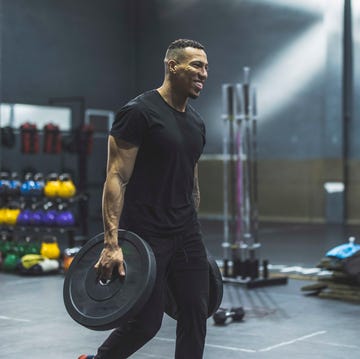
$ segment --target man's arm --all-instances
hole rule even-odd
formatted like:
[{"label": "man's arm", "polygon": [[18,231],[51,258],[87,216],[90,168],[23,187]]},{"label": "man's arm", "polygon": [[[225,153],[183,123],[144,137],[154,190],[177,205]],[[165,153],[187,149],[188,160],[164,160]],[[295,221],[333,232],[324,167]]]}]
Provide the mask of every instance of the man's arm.
[{"label": "man's arm", "polygon": [[104,249],[101,254],[99,261],[95,265],[99,272],[100,277],[104,279],[110,278],[114,266],[117,265],[118,269],[120,275],[125,275],[123,264],[123,256],[121,248],[118,245],[118,226],[124,203],[124,197],[126,186],[132,174],[138,150],[138,147],[124,141],[117,139],[110,135],[108,141],[108,147],[107,170],[106,179],[103,190],[102,203],[102,212],[104,228]]},{"label": "man's arm", "polygon": [[198,178],[198,163],[196,163],[194,170],[194,180],[193,197],[194,201],[196,210],[198,211],[200,203],[200,192]]}]

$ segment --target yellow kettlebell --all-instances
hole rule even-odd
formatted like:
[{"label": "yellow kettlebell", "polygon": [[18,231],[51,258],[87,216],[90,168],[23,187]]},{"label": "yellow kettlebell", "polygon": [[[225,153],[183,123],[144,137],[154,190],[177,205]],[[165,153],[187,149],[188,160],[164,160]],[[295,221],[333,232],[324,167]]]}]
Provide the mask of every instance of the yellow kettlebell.
[{"label": "yellow kettlebell", "polygon": [[44,192],[45,196],[52,198],[57,197],[59,196],[60,182],[57,174],[55,173],[51,173],[47,178],[46,184],[45,184],[44,188]]},{"label": "yellow kettlebell", "polygon": [[60,256],[60,249],[58,245],[57,240],[55,236],[45,236],[42,241],[40,250],[40,254],[45,257],[49,259],[58,259]]},{"label": "yellow kettlebell", "polygon": [[4,211],[4,224],[10,225],[12,226],[16,224],[17,220],[18,217],[20,213],[20,209],[12,208],[6,208]]},{"label": "yellow kettlebell", "polygon": [[0,224],[5,224],[6,220],[7,208],[0,208]]},{"label": "yellow kettlebell", "polygon": [[76,193],[76,188],[74,184],[70,175],[66,173],[59,175],[59,183],[60,181],[58,192],[59,197],[64,198],[69,198],[73,197]]}]

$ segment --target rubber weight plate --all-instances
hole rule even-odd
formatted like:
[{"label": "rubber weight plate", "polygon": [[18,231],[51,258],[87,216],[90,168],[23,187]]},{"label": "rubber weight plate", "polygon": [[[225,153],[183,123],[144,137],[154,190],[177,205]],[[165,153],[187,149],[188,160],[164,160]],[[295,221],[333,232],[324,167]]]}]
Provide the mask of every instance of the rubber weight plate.
[{"label": "rubber weight plate", "polygon": [[[209,299],[208,314],[208,318],[212,316],[216,312],[220,306],[223,296],[223,287],[222,276],[218,266],[214,258],[207,252],[207,256],[209,265]],[[178,307],[173,294],[169,282],[166,289],[165,312],[171,317],[176,320],[178,317]]]},{"label": "rubber weight plate", "polygon": [[64,304],[70,316],[78,323],[90,329],[97,330],[108,330],[117,327],[131,318],[138,313],[149,298],[155,282],[156,274],[156,261],[150,246],[135,233],[119,229],[118,236],[124,257],[125,277],[114,274],[109,283],[100,283],[94,266],[99,258],[104,245],[104,233],[99,234],[88,241],[75,256],[66,274],[63,289]]}]

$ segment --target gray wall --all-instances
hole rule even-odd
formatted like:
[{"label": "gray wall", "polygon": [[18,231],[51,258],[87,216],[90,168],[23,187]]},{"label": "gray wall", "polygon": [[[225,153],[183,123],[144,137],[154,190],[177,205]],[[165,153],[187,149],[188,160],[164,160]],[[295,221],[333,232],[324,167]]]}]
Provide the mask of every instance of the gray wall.
[{"label": "gray wall", "polygon": [[[258,90],[259,124],[259,203],[260,215],[263,220],[298,221],[315,222],[324,221],[326,201],[323,185],[326,181],[342,180],[343,163],[341,158],[342,140],[341,110],[342,74],[342,0],[313,1],[265,0],[152,0],[106,1],[2,0],[2,102],[16,102],[46,104],[49,97],[84,96],[87,107],[114,110],[138,93],[159,86],[162,80],[164,51],[171,40],[182,37],[197,39],[206,46],[210,65],[209,79],[201,96],[193,104],[203,115],[207,125],[207,143],[201,165],[202,215],[222,215],[221,163],[211,156],[222,153],[221,84],[242,82],[242,68],[248,65],[252,71],[252,80]],[[105,165],[106,145],[104,137],[95,139],[95,152],[89,157],[89,181],[94,204],[90,206],[94,216],[99,216],[100,195]],[[351,172],[350,217],[355,221],[360,211],[357,201],[357,160],[360,156],[360,129],[355,120],[360,112],[356,103],[350,129]],[[355,58],[358,59],[358,37],[355,38]],[[355,27],[359,30],[359,18],[355,17]],[[356,64],[355,73],[357,79],[360,70]],[[356,95],[360,91],[356,82]]]},{"label": "gray wall", "polygon": [[[323,38],[326,47],[326,30],[323,24],[325,10],[312,5],[309,9],[294,1],[294,6],[283,6],[276,1],[240,0],[233,1],[205,0],[191,1],[141,0],[137,2],[140,9],[146,7],[146,11],[138,11],[137,23],[142,25],[138,28],[137,65],[136,69],[138,91],[158,85],[163,71],[162,64],[164,48],[171,40],[181,37],[196,38],[206,46],[210,65],[209,78],[202,95],[194,104],[204,116],[208,131],[208,142],[205,153],[221,153],[221,88],[222,83],[242,82],[242,68],[250,65],[258,91],[260,119],[259,148],[261,157],[272,158],[286,157],[297,158],[322,156],[322,126],[324,114],[324,75],[326,60],[324,53],[321,48],[317,53],[308,53],[300,59],[293,57],[300,53],[293,50],[297,42],[301,54],[300,45],[305,53],[310,47],[303,44],[306,38],[310,42],[315,33],[317,42]],[[310,72],[313,76],[300,85],[288,81],[295,71],[300,79]],[[287,96],[288,91],[294,91],[292,98]],[[317,71],[312,72],[311,66],[317,67]],[[283,68],[278,67],[282,60]]]},{"label": "gray wall", "polygon": [[125,101],[127,94],[133,92],[135,84],[133,76],[134,70],[134,48],[132,38],[132,17],[131,2],[112,0],[102,1],[70,0],[2,0],[2,102],[47,104],[49,97],[84,96],[87,107],[94,108],[116,109],[121,101]]}]

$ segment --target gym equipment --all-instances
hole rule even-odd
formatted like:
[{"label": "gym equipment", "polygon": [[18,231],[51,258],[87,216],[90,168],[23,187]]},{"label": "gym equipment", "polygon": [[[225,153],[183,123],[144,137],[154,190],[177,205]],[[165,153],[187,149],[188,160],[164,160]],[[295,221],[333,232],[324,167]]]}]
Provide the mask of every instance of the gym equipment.
[{"label": "gym equipment", "polygon": [[245,313],[244,309],[241,307],[234,307],[229,310],[227,309],[221,308],[213,314],[213,318],[216,325],[225,325],[227,319],[231,319],[235,322],[239,322],[243,320]]},{"label": "gym equipment", "polygon": [[46,210],[43,212],[42,221],[43,225],[45,226],[52,227],[57,225],[57,219],[58,211],[48,209],[50,210]]},{"label": "gym equipment", "polygon": [[65,272],[69,269],[70,265],[72,262],[75,256],[80,250],[82,248],[78,247],[73,247],[75,248],[67,248],[64,250],[63,261],[63,268]]},{"label": "gym equipment", "polygon": [[28,225],[35,226],[33,227],[41,226],[42,224],[43,211],[40,209],[34,209],[29,211],[29,220]]},{"label": "gym equipment", "polygon": [[60,182],[58,192],[58,196],[62,198],[69,198],[73,197],[76,193],[76,188],[72,180],[70,175],[66,173],[59,175],[59,180]]},{"label": "gym equipment", "polygon": [[0,129],[1,134],[1,138],[0,141],[2,146],[9,148],[13,148],[15,145],[16,141],[16,137],[14,131],[14,129],[10,126],[5,126]]},{"label": "gym equipment", "polygon": [[20,209],[16,208],[7,208],[3,210],[3,222],[4,224],[12,226],[16,224],[17,223],[17,219],[20,213]]},{"label": "gym equipment", "polygon": [[14,271],[20,259],[18,255],[14,253],[8,253],[3,261],[3,269],[6,271]]},{"label": "gym equipment", "polygon": [[353,255],[358,251],[360,250],[360,245],[355,244],[355,237],[349,237],[349,241],[347,244],[343,244],[335,247],[327,252],[326,255],[328,257],[335,257],[341,259],[347,258]]},{"label": "gym equipment", "polygon": [[60,269],[60,265],[58,260],[50,259],[44,257],[40,255],[26,255],[17,263],[16,269],[19,274],[28,275],[38,275],[56,273]]},{"label": "gym equipment", "polygon": [[26,122],[20,126],[21,146],[21,151],[26,154],[33,154],[38,153],[39,149],[39,136],[36,124],[28,123],[30,122]]},{"label": "gym equipment", "polygon": [[34,195],[38,196],[42,196],[43,195],[44,185],[45,187],[44,177],[42,173],[36,173],[34,176],[35,187],[34,194]]},{"label": "gym equipment", "polygon": [[[207,252],[207,256],[209,264],[209,296],[208,317],[210,317],[216,312],[220,305],[222,300],[223,294],[223,289],[222,278],[221,273],[214,258]],[[166,290],[165,311],[170,317],[176,320],[178,317],[178,307],[175,299],[173,293],[171,286],[171,281],[168,281]]]},{"label": "gym equipment", "polygon": [[59,227],[70,227],[75,225],[75,220],[74,216],[72,212],[68,210],[61,210],[57,212],[56,218],[56,222]]},{"label": "gym equipment", "polygon": [[44,126],[44,136],[43,149],[44,153],[53,154],[58,154],[60,153],[62,148],[61,137],[61,133],[59,128],[56,124],[49,123]]},{"label": "gym equipment", "polygon": [[31,210],[27,209],[24,209],[23,211],[22,209],[17,218],[17,224],[21,226],[26,226],[30,224],[30,222]]},{"label": "gym equipment", "polygon": [[60,183],[57,173],[51,173],[47,178],[47,180],[44,187],[44,195],[51,198],[58,197],[59,193]]},{"label": "gym equipment", "polygon": [[42,242],[41,241],[40,254],[44,257],[45,257],[49,259],[58,259],[60,256],[60,249],[57,240],[58,239],[54,236],[44,236]]},{"label": "gym equipment", "polygon": [[222,244],[223,250],[224,275],[223,282],[243,284],[250,288],[267,285],[287,283],[287,277],[268,278],[267,266],[264,271],[266,276],[259,280],[259,253],[261,245],[258,239],[258,218],[257,167],[257,118],[256,95],[255,87],[250,84],[250,68],[244,67],[244,84],[223,84],[222,89],[222,118],[224,125],[223,147],[224,211],[224,239]]},{"label": "gym equipment", "polygon": [[107,330],[117,327],[138,313],[149,298],[153,289],[156,277],[156,261],[150,246],[132,231],[118,230],[118,239],[124,255],[125,277],[120,277],[116,272],[108,282],[100,278],[94,267],[99,258],[103,248],[104,234],[99,234],[88,241],[81,249],[72,262],[65,276],[63,295],[66,309],[71,317],[80,324],[90,329],[97,330]]},{"label": "gym equipment", "polygon": [[21,195],[28,197],[37,196],[38,194],[38,188],[33,178],[33,174],[31,173],[27,173],[25,176],[25,180],[22,184],[20,188]]}]

